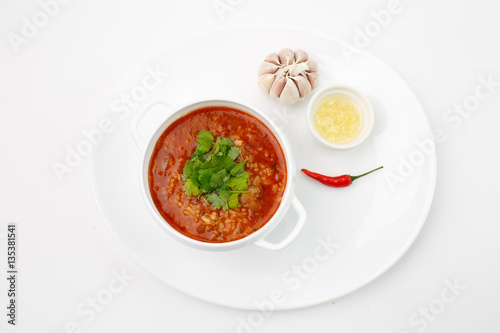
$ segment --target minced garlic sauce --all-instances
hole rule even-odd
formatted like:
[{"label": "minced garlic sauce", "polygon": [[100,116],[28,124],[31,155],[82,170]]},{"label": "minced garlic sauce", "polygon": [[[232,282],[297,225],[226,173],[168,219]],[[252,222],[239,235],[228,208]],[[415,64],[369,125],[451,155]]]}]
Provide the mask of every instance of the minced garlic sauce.
[{"label": "minced garlic sauce", "polygon": [[352,99],[343,95],[334,94],[326,97],[321,100],[316,107],[313,116],[313,123],[319,135],[329,142],[337,144],[345,144],[354,140],[361,132],[363,121],[358,107]]}]

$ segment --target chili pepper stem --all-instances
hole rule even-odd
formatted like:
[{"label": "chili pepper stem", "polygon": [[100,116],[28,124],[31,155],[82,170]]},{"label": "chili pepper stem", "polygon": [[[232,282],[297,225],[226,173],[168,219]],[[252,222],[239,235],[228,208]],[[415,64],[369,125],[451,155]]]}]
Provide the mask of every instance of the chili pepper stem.
[{"label": "chili pepper stem", "polygon": [[350,176],[351,180],[351,182],[355,180],[356,179],[360,178],[376,171],[383,168],[383,166],[381,166],[377,168],[363,174],[356,176]]}]

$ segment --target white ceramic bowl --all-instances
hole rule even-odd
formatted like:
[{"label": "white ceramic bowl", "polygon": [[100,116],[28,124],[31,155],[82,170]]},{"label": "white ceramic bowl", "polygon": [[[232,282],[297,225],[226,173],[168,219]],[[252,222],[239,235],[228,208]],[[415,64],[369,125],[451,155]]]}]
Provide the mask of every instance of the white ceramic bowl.
[{"label": "white ceramic bowl", "polygon": [[[145,203],[154,219],[160,228],[176,239],[195,248],[207,250],[230,250],[253,244],[272,250],[279,250],[290,244],[298,235],[304,226],[306,218],[305,210],[293,193],[296,172],[291,148],[284,134],[265,113],[252,106],[236,102],[224,100],[209,100],[190,104],[172,112],[156,130],[146,145],[142,156],[141,175],[141,190]],[[234,108],[245,112],[258,119],[271,130],[281,146],[285,158],[287,173],[287,180],[281,203],[273,216],[263,227],[251,234],[241,239],[223,243],[212,243],[204,242],[190,238],[179,232],[168,223],[159,213],[151,197],[148,180],[148,170],[151,156],[158,139],[165,130],[175,121],[181,117],[195,110],[210,106],[224,106]],[[264,239],[282,220],[291,204],[297,212],[299,217],[291,233],[278,243],[271,243]],[[148,110],[143,110],[132,123],[131,131],[137,142],[142,141],[137,129],[142,116]]]},{"label": "white ceramic bowl", "polygon": [[[331,87],[328,87],[319,91],[314,94],[309,102],[307,112],[307,119],[310,130],[319,141],[328,146],[335,149],[349,149],[359,145],[368,137],[372,130],[374,122],[374,115],[372,107],[367,98],[360,92],[351,87],[343,86],[335,86]],[[342,95],[348,97],[353,100],[358,107],[363,122],[361,132],[353,141],[343,144],[337,144],[328,141],[319,134],[316,129],[313,120],[315,110],[319,103],[325,98],[332,95]]]}]

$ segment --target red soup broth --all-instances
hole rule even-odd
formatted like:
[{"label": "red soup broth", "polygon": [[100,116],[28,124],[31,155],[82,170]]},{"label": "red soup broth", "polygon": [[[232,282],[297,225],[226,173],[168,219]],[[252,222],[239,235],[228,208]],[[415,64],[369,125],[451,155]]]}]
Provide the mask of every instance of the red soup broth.
[{"label": "red soup broth", "polygon": [[[228,242],[240,239],[258,230],[268,222],[279,207],[286,185],[286,163],[281,146],[271,131],[258,119],[240,110],[228,107],[214,106],[195,110],[173,122],[163,133],[157,141],[149,163],[148,178],[151,196],[158,211],[171,226],[186,236],[199,241],[217,243]],[[203,130],[209,130],[215,137],[229,137],[242,152],[235,161],[247,160],[244,170],[249,174],[248,193],[239,194],[239,206],[225,211],[220,208],[216,209],[208,205],[201,197],[189,196],[184,193],[182,176],[184,165],[197,146],[197,134]]]}]

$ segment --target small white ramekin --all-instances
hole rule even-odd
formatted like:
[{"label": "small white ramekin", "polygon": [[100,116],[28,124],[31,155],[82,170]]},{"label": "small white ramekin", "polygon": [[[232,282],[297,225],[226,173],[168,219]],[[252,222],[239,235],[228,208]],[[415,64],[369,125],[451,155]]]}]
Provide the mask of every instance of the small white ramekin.
[{"label": "small white ramekin", "polygon": [[[374,122],[374,114],[372,106],[366,97],[360,92],[351,87],[345,86],[331,86],[323,89],[315,93],[309,102],[307,110],[307,121],[310,129],[315,137],[321,142],[331,148],[342,150],[349,149],[357,146],[363,142],[368,137],[372,130]],[[361,114],[362,121],[363,121],[361,133],[353,141],[343,144],[337,144],[328,141],[318,133],[314,124],[313,118],[315,110],[319,103],[325,98],[332,95],[342,95],[351,98],[357,106]]]}]

